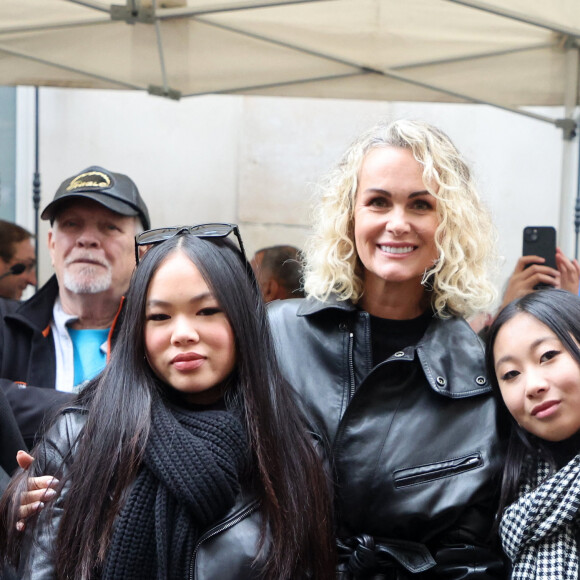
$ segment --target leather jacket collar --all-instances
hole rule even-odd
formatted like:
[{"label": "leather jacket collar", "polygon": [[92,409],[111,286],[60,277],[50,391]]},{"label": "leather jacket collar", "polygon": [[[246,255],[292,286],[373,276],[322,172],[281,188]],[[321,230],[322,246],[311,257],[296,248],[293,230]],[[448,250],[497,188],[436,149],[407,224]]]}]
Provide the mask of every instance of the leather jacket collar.
[{"label": "leather jacket collar", "polygon": [[335,295],[331,295],[328,300],[324,302],[314,298],[309,298],[302,300],[298,308],[297,313],[298,316],[309,316],[326,310],[335,309],[347,312],[353,312],[357,310],[357,307],[350,301],[340,300],[339,301]]},{"label": "leather jacket collar", "polygon": [[[442,318],[435,316],[419,343],[400,352],[395,353],[394,357],[404,360],[413,359],[417,354],[430,386],[438,394],[451,398],[465,398],[491,392],[491,386],[488,380],[484,363],[484,345],[464,319],[456,317]],[[326,302],[311,298],[302,301],[297,310],[297,316],[302,317],[315,316],[322,312],[335,310],[339,312],[350,313],[358,311],[357,307],[350,301],[340,301],[332,294]],[[450,355],[459,351],[463,352],[461,357]]]},{"label": "leather jacket collar", "polygon": [[54,274],[31,298],[18,304],[18,306],[6,315],[6,319],[13,319],[24,325],[41,332],[49,325],[52,318],[52,311],[55,300],[58,296],[59,290],[57,278]]}]

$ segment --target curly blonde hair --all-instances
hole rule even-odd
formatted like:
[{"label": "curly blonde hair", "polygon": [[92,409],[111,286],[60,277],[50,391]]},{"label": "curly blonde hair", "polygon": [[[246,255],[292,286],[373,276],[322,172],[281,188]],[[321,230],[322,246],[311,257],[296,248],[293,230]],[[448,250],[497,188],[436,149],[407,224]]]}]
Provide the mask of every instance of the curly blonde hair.
[{"label": "curly blonde hair", "polygon": [[359,301],[364,291],[363,268],[356,250],[354,238],[354,211],[360,170],[367,153],[374,148],[393,147],[408,148],[423,167],[423,181],[427,190],[436,198],[439,224],[434,237],[439,257],[435,265],[425,273],[423,283],[431,292],[432,309],[441,317],[456,315],[466,317],[489,308],[496,299],[497,292],[490,279],[490,274],[497,263],[495,249],[497,235],[489,214],[476,191],[470,170],[452,142],[442,131],[424,122],[408,120],[400,120],[390,123],[380,123],[359,137],[348,149],[339,163],[319,184],[320,197],[314,211],[314,233],[307,242],[304,252],[305,260],[304,286],[307,295],[325,301],[332,293],[340,300]]}]

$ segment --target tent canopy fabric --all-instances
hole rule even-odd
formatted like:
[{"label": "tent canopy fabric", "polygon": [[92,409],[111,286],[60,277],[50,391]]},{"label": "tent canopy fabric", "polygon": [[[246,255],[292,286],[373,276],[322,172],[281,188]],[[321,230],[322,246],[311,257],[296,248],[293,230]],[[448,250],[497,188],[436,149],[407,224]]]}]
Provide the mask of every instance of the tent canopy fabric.
[{"label": "tent canopy fabric", "polygon": [[576,0],[231,0],[164,0],[128,0],[124,5],[95,0],[2,0],[0,7],[0,84],[62,86],[113,89],[136,89],[173,98],[207,94],[241,94],[413,101],[480,102],[535,116],[526,106],[564,105],[567,109],[568,121],[536,116],[571,131],[576,125],[569,112],[579,104],[580,1]]}]

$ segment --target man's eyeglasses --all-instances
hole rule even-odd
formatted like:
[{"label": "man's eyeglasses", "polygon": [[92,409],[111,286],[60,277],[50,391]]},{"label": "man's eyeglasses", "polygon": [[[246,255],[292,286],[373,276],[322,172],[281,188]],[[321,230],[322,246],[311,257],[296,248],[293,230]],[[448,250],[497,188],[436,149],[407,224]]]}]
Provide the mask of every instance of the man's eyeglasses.
[{"label": "man's eyeglasses", "polygon": [[135,237],[135,251],[136,263],[139,264],[139,248],[143,246],[155,245],[163,242],[178,235],[187,234],[191,234],[203,238],[224,238],[233,233],[237,238],[242,255],[247,258],[237,224],[219,223],[209,223],[190,226],[177,226],[153,229],[142,232]]}]

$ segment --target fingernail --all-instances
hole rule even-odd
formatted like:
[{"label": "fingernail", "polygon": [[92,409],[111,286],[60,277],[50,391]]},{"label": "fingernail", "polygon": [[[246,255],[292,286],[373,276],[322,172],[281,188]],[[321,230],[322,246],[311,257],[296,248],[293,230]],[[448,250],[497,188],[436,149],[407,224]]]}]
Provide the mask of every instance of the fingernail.
[{"label": "fingernail", "polygon": [[24,529],[24,523],[20,521],[19,520],[16,524],[16,530],[20,532],[22,532]]},{"label": "fingernail", "polygon": [[54,489],[50,488],[47,488],[43,495],[44,498],[49,498],[47,499],[53,498],[56,494],[57,493]]},{"label": "fingernail", "polygon": [[42,510],[45,506],[46,505],[42,502],[38,502],[38,510]]}]

